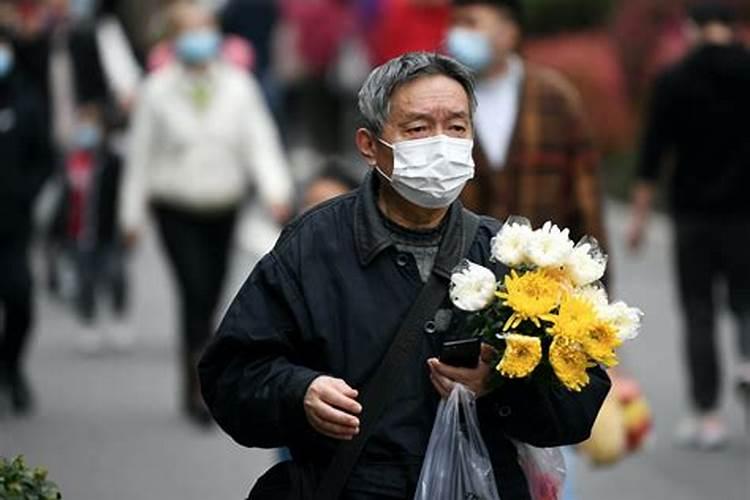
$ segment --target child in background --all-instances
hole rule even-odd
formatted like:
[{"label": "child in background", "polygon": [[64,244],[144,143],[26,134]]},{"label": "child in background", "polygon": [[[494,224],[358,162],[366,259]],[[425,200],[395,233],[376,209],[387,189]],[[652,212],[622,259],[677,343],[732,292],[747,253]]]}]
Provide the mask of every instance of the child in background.
[{"label": "child in background", "polygon": [[331,157],[323,163],[318,174],[308,183],[303,191],[299,206],[300,212],[304,212],[319,204],[335,197],[346,193],[358,187],[360,183],[355,174],[346,165],[343,160],[336,157]]},{"label": "child in background", "polygon": [[[97,104],[85,104],[79,110],[73,141],[73,146],[64,159],[66,186],[65,232],[67,252],[74,264],[75,276],[74,308],[81,323],[81,328],[78,342],[80,350],[89,354],[97,352],[107,343],[117,350],[129,347],[133,340],[133,333],[127,318],[127,285],[124,261],[124,248],[115,215],[120,174],[120,165],[105,146],[105,130],[102,110]],[[101,296],[104,291],[110,298],[114,320],[105,331],[101,329],[96,298]]]}]

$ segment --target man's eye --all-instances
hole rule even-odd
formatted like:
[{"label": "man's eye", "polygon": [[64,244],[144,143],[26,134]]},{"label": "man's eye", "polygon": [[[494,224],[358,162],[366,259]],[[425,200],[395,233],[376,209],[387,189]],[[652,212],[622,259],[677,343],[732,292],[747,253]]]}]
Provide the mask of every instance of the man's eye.
[{"label": "man's eye", "polygon": [[427,130],[425,126],[415,126],[417,127],[412,127],[407,130],[408,133],[421,133]]}]

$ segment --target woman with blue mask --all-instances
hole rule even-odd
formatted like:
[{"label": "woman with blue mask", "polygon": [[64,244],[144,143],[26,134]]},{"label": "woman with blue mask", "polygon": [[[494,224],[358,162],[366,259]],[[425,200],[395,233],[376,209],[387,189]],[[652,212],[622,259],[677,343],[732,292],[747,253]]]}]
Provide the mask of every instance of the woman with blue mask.
[{"label": "woman with blue mask", "polygon": [[0,311],[0,377],[0,416],[10,410],[18,415],[29,414],[33,405],[32,393],[23,366],[25,348],[28,344],[33,320],[32,280],[28,255],[32,226],[32,208],[36,197],[50,169],[51,161],[42,98],[34,92],[33,87],[21,81],[21,75],[16,70],[14,52],[9,34],[0,30],[0,215]]},{"label": "woman with blue mask", "polygon": [[218,55],[221,44],[221,37],[215,28],[206,28],[202,29],[192,29],[180,35],[175,42],[175,52],[178,58],[185,64],[193,66],[201,66],[209,63]]},{"label": "woman with blue mask", "polygon": [[148,77],[138,98],[133,120],[130,153],[120,198],[120,220],[131,246],[142,230],[148,206],[152,208],[167,258],[173,269],[179,297],[182,372],[184,377],[182,400],[184,412],[192,422],[205,426],[211,421],[200,397],[195,364],[215,325],[214,314],[222,288],[238,208],[243,203],[249,181],[254,181],[262,200],[276,220],[283,220],[287,215],[292,185],[278,135],[256,81],[249,74],[226,63],[219,57],[222,38],[212,15],[201,6],[179,2],[170,12],[172,43],[175,59]]}]

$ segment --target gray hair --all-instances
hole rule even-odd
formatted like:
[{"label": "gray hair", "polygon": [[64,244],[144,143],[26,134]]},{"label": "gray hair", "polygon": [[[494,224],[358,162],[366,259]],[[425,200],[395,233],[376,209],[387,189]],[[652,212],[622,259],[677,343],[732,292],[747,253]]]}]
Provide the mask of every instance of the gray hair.
[{"label": "gray hair", "polygon": [[470,104],[470,111],[472,116],[476,108],[475,80],[470,70],[454,59],[436,53],[420,52],[411,52],[393,59],[374,69],[367,78],[358,94],[358,105],[362,121],[362,126],[377,134],[381,133],[390,113],[390,100],[393,94],[401,85],[421,77],[435,75],[443,75],[455,80],[462,85],[468,97]]}]

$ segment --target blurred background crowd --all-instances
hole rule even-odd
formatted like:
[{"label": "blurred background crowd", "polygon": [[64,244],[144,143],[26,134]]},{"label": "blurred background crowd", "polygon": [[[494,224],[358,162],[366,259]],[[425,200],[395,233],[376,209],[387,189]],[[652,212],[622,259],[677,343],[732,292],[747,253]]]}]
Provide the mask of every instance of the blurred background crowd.
[{"label": "blurred background crowd", "polygon": [[[175,284],[180,375],[178,402],[190,421],[202,427],[210,422],[198,393],[194,365],[213,328],[235,241],[255,258],[270,247],[282,224],[313,205],[357,186],[366,170],[354,149],[357,91],[371,69],[395,56],[414,50],[449,52],[446,40],[453,27],[471,26],[472,18],[456,19],[452,0],[0,0],[0,282],[2,321],[0,337],[0,412],[31,416],[35,407],[35,392],[23,361],[30,350],[35,313],[32,280],[76,319],[73,341],[80,352],[93,356],[109,350],[126,352],[142,338],[133,315],[134,289],[128,260],[142,240],[149,212]],[[685,23],[691,0],[523,0],[522,34],[512,48],[527,62],[556,70],[573,85],[590,138],[603,195],[592,187],[597,207],[605,198],[627,200],[633,187],[655,78],[689,54],[694,41]],[[724,442],[726,430],[715,420],[703,419],[681,434],[705,449]],[[728,0],[716,3],[734,9],[731,24],[740,43],[750,41],[750,1]],[[697,414],[704,417],[716,408],[715,383],[703,381],[691,394]],[[620,393],[628,400],[639,399],[637,383],[623,375]],[[597,222],[582,228],[606,242],[606,229]],[[691,357],[692,370],[719,370]],[[634,248],[640,237],[637,226],[629,235]],[[693,350],[705,351],[714,347],[694,343]],[[750,399],[750,367],[744,389]],[[28,250],[34,248],[34,266],[29,265]],[[646,219],[643,199],[637,218]]]}]

